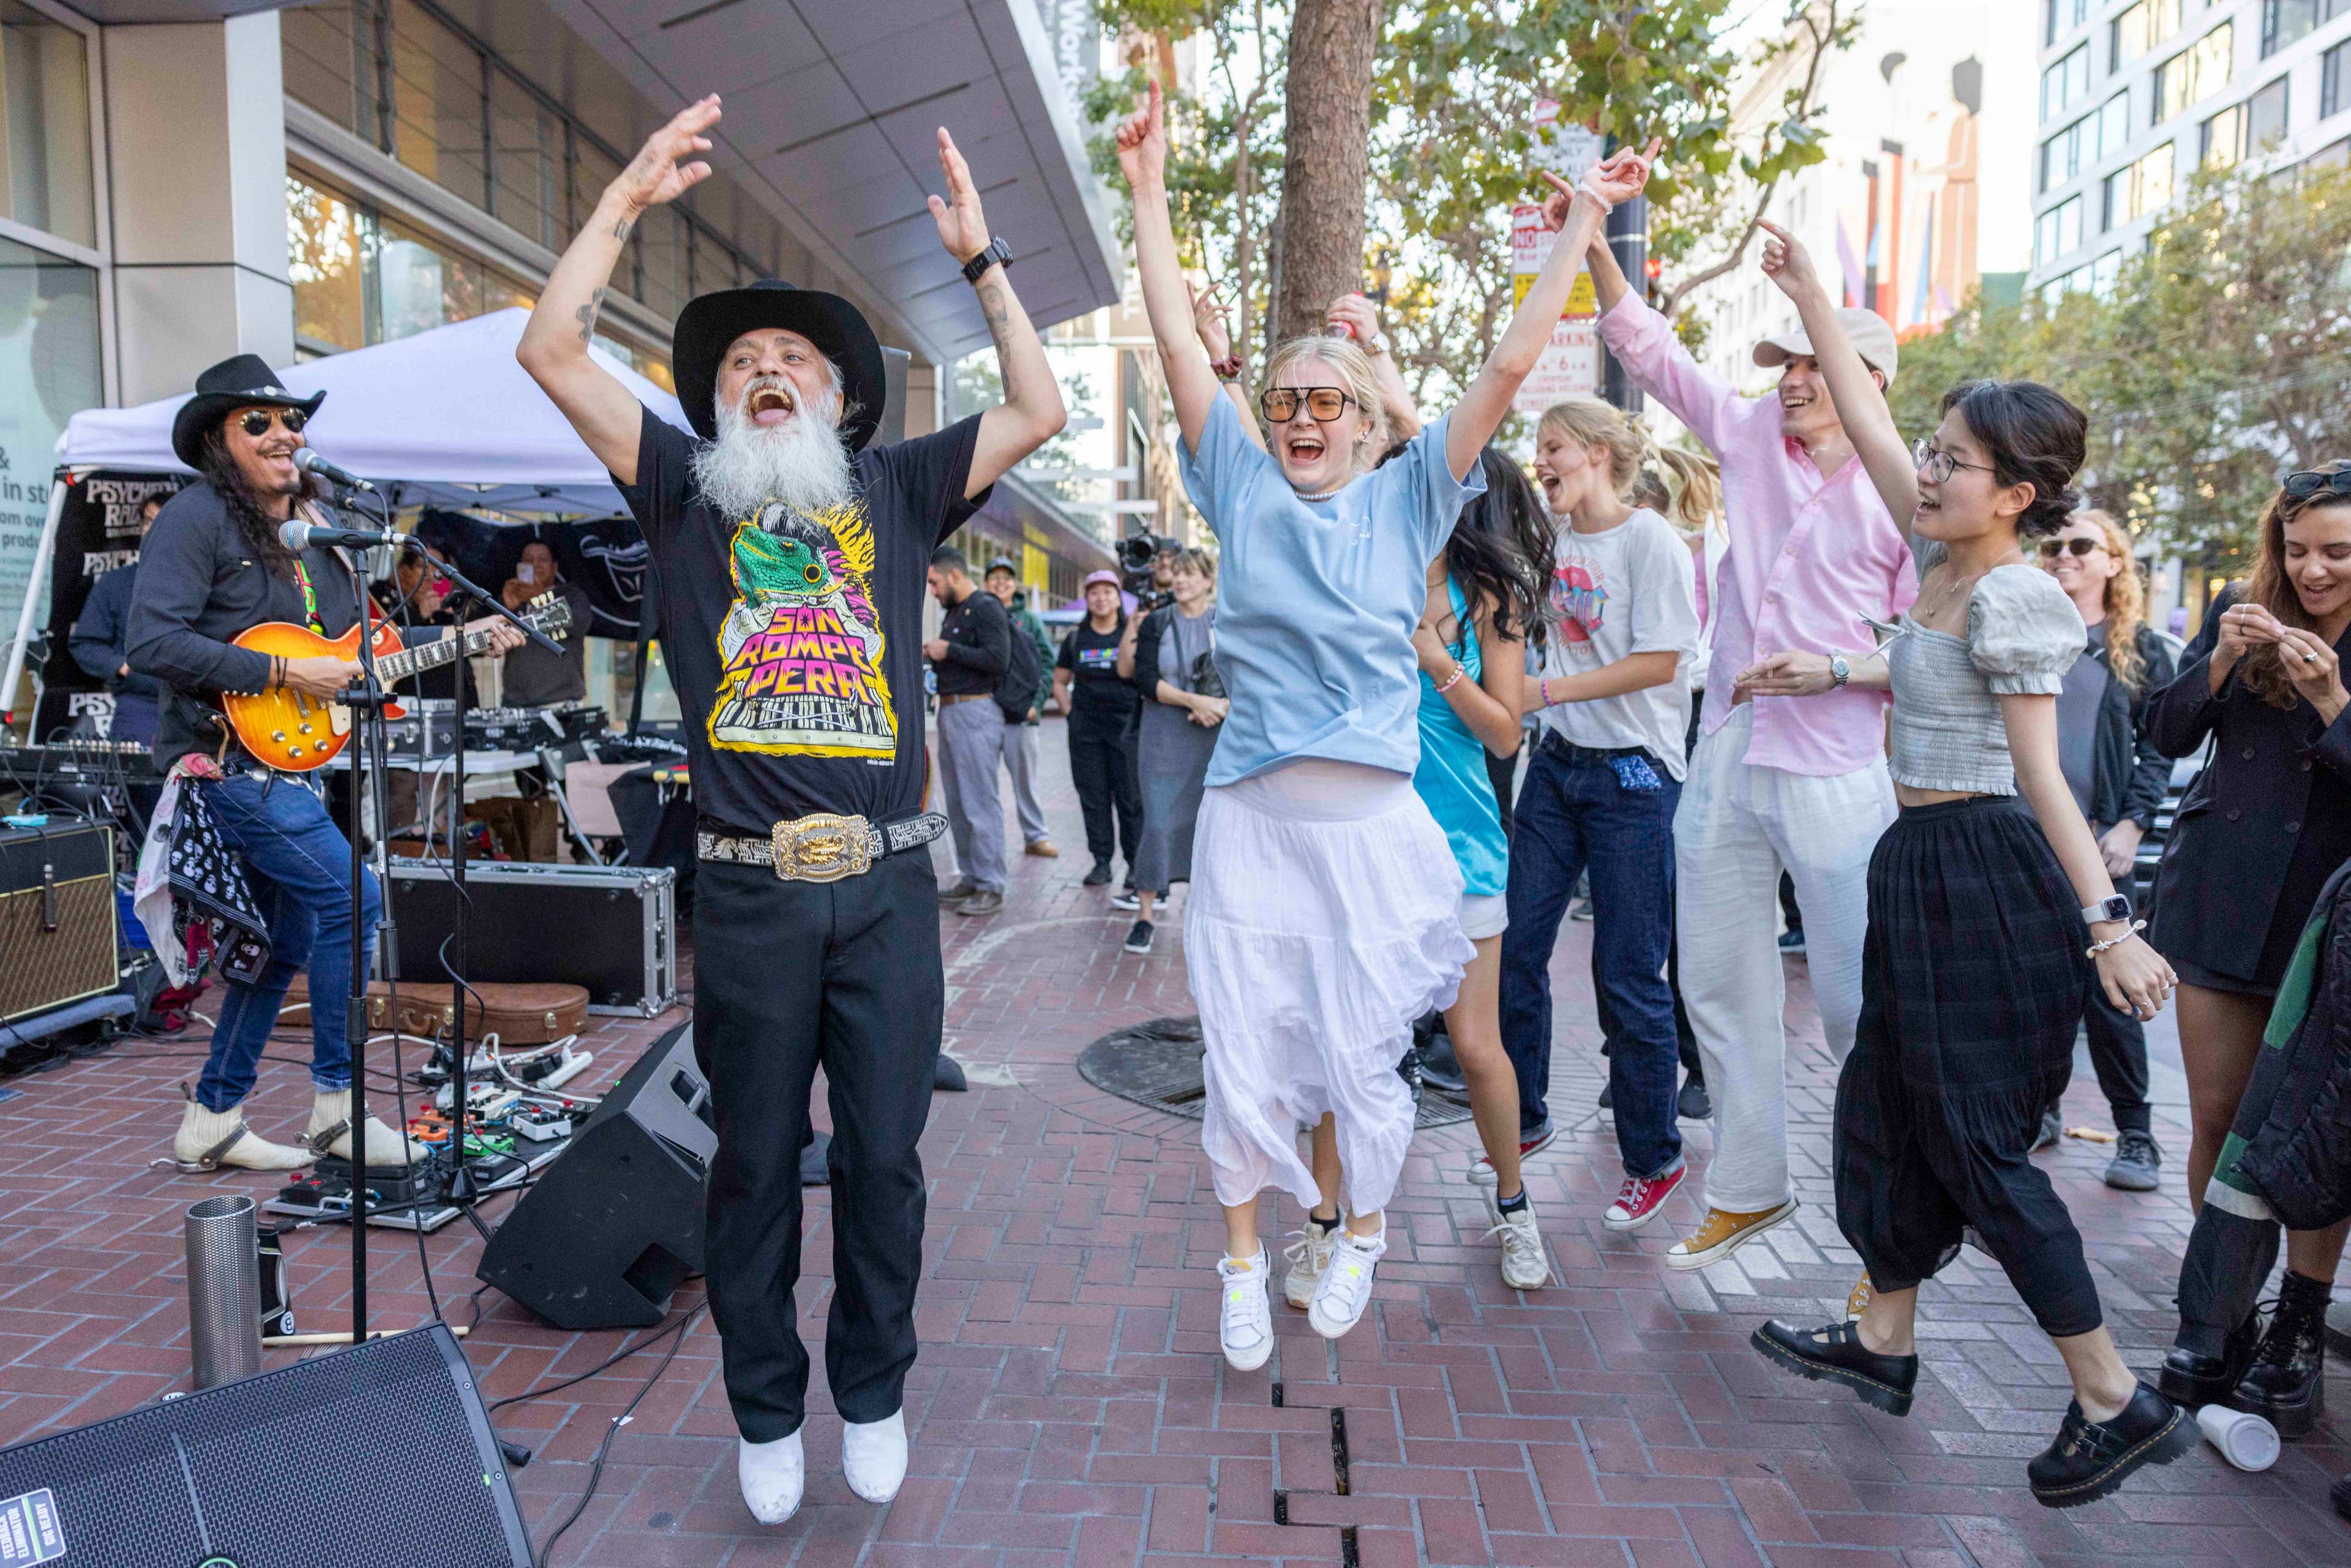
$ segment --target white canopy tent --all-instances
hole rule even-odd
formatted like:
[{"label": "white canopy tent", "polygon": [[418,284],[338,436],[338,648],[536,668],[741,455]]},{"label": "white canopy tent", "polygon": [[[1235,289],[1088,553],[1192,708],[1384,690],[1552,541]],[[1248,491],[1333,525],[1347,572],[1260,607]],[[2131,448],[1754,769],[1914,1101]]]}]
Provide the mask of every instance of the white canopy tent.
[{"label": "white canopy tent", "polygon": [[[376,346],[279,369],[278,384],[304,397],[320,390],[329,393],[306,432],[312,446],[349,471],[372,480],[394,505],[433,504],[559,517],[607,517],[625,509],[605,470],[514,357],[528,311],[513,308]],[[57,445],[58,473],[0,685],[0,703],[13,701],[52,558],[68,473],[97,469],[187,474],[171,448],[170,429],[184,395],[130,408],[89,410],[74,415]],[[675,397],[593,346],[591,356],[660,418],[684,430],[688,423]]]}]

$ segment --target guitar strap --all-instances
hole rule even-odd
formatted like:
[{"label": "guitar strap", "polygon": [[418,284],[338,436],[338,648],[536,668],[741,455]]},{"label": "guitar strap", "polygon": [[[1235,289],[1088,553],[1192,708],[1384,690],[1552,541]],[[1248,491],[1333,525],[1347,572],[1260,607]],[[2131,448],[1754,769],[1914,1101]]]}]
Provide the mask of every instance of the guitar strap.
[{"label": "guitar strap", "polygon": [[[319,596],[305,562],[297,555],[293,562],[294,572],[302,595],[305,617],[310,630],[322,636],[326,634],[319,611]],[[301,510],[314,524],[319,521],[315,510],[306,504]]]}]

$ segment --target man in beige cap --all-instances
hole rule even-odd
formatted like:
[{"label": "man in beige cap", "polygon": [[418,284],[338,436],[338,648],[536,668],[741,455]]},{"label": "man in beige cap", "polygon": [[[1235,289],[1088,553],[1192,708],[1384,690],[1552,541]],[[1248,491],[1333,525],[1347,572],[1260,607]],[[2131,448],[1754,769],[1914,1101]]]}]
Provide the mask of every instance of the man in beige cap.
[{"label": "man in beige cap", "polygon": [[[1802,912],[1811,977],[1831,1055],[1841,1061],[1853,1044],[1859,1009],[1868,859],[1896,807],[1883,750],[1886,693],[1845,686],[1846,661],[1876,647],[1869,620],[1892,621],[1917,597],[1917,576],[1907,539],[1862,469],[1802,329],[1760,341],[1754,361],[1782,369],[1774,395],[1752,400],[1699,369],[1667,321],[1632,291],[1604,239],[1589,250],[1601,306],[1600,334],[1633,380],[1698,436],[1720,461],[1729,556],[1713,580],[1711,663],[1698,738],[1675,820],[1679,981],[1715,1108],[1715,1157],[1707,1174],[1708,1215],[1664,1260],[1672,1269],[1702,1269],[1796,1213],[1788,1166],[1782,1015],[1784,983],[1772,913],[1782,871],[1791,874]],[[1754,696],[1734,681],[1762,652],[1802,650],[1829,655],[1833,690],[1804,700]],[[1897,368],[1897,346],[1889,324],[1872,312],[1846,308],[1839,317],[1865,363],[1888,385]]]}]

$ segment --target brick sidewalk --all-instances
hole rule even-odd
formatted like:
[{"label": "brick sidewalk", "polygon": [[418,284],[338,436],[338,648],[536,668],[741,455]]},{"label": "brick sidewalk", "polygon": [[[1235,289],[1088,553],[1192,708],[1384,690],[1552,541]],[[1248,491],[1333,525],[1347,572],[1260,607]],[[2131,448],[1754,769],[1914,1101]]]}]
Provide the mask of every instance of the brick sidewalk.
[{"label": "brick sidewalk", "polygon": [[[2230,1471],[2208,1447],[2090,1508],[2055,1513],[2032,1502],[2022,1474],[2068,1401],[2061,1364],[1997,1270],[1973,1251],[1921,1294],[1926,1377],[1907,1422],[1768,1369],[1744,1342],[1761,1316],[1833,1312],[1858,1270],[1833,1225],[1826,1169],[1831,1077],[1799,962],[1791,961],[1792,1098],[1802,1215],[1725,1268],[1670,1275],[1656,1258],[1697,1216],[1688,1194],[1650,1231],[1619,1237],[1597,1222],[1618,1176],[1611,1132],[1595,1115],[1564,1136],[1528,1173],[1561,1272],[1556,1287],[1522,1295],[1502,1289],[1479,1201],[1458,1177],[1475,1137],[1467,1124],[1422,1134],[1406,1171],[1373,1315],[1334,1347],[1279,1308],[1281,1354],[1255,1375],[1225,1368],[1215,1338],[1220,1222],[1194,1124],[1100,1094],[1073,1071],[1079,1050],[1116,1025],[1190,1010],[1175,921],[1148,959],[1118,950],[1126,921],[1078,883],[1087,866],[1059,725],[1044,737],[1060,861],[1021,860],[1005,914],[976,922],[946,915],[949,1048],[974,1070],[970,1094],[937,1096],[924,1153],[931,1184],[919,1361],[907,1385],[913,1471],[894,1505],[876,1511],[846,1490],[818,1356],[807,1505],[780,1530],[756,1527],[737,1498],[716,1338],[703,1321],[613,1443],[600,1488],[551,1559],[561,1564],[1085,1564],[1222,1561],[1680,1565],[2351,1564],[2351,1532],[2327,1508],[2326,1485],[2350,1465],[2332,1423],[2261,1477]],[[140,1045],[1,1085],[0,1202],[0,1443],[99,1418],[189,1385],[179,1216],[207,1192],[267,1189],[259,1176],[151,1174],[203,1052],[199,1040]],[[2179,1183],[2188,1134],[2174,1108],[2158,1108],[2168,1160],[2162,1193],[2132,1197],[2099,1184],[2105,1149],[2072,1141],[2046,1159],[2085,1233],[2109,1317],[2128,1361],[2149,1368],[2168,1339],[2177,1260],[2189,1222]],[[574,1387],[498,1413],[501,1429],[538,1454],[515,1479],[538,1542],[579,1499],[594,1449],[659,1359],[659,1348]],[[559,1333],[492,1293],[467,1348],[491,1399],[525,1392],[602,1361],[623,1336]],[[1601,1084],[1588,983],[1588,926],[1568,925],[1553,970],[1561,998],[1554,1104],[1588,1107]],[[340,1327],[349,1236],[329,1228],[297,1237],[289,1263],[305,1328]],[[370,1290],[378,1325],[409,1327],[429,1316],[412,1239],[378,1233]],[[478,1240],[460,1223],[425,1242],[451,1319],[467,1322]],[[810,1193],[801,1333],[813,1343],[822,1332],[831,1241],[826,1196]],[[298,1066],[270,1065],[253,1110],[260,1132],[297,1134],[308,1102]],[[595,1082],[606,1082],[679,1015],[644,1024],[599,1020]],[[2105,1108],[2085,1074],[2066,1103],[2068,1124],[2105,1124]],[[1707,1159],[1708,1130],[1685,1124],[1695,1165]],[[283,1036],[272,1054],[305,1058],[308,1040]],[[1285,1200],[1268,1234],[1298,1223]]]}]

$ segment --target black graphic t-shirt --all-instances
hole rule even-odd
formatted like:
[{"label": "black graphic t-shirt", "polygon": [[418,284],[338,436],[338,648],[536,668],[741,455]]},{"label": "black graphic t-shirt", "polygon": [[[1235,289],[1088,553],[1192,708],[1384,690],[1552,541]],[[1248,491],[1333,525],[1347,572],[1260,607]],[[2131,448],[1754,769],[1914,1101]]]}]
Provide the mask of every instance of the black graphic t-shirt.
[{"label": "black graphic t-shirt", "polygon": [[1071,706],[1073,714],[1083,714],[1089,717],[1121,718],[1134,713],[1140,699],[1132,683],[1119,676],[1116,666],[1118,649],[1125,629],[1125,617],[1122,614],[1111,632],[1095,632],[1090,620],[1081,621],[1061,643],[1056,666],[1072,673]]},{"label": "black graphic t-shirt", "polygon": [[696,438],[644,412],[635,484],[620,486],[648,542],[660,598],[660,642],[684,710],[697,810],[745,834],[764,835],[774,822],[818,812],[861,814],[878,825],[918,810],[924,773],[922,606],[930,551],[984,503],[964,497],[979,423],[976,415],[934,434],[867,449],[853,457],[854,497],[846,507],[787,526],[774,505],[755,517],[723,517],[707,503],[689,476]]}]

